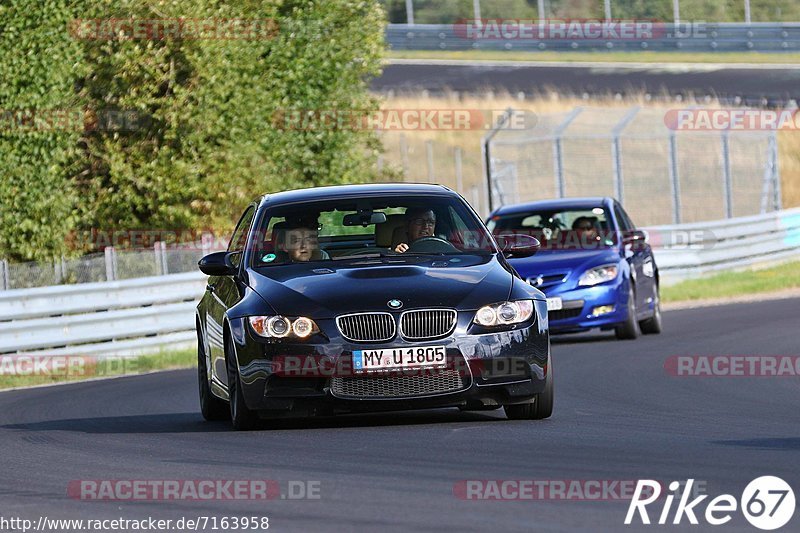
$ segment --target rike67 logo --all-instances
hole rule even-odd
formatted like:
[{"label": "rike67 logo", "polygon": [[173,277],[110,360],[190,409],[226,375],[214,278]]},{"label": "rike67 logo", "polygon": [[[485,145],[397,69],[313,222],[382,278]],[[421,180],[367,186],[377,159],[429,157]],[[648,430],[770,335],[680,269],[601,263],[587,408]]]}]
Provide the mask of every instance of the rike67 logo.
[{"label": "rike67 logo", "polygon": [[[656,524],[663,525],[670,523],[677,526],[685,518],[690,524],[698,525],[698,514],[710,525],[723,525],[730,521],[738,508],[750,524],[761,530],[775,530],[787,524],[794,514],[796,502],[793,490],[783,479],[772,476],[762,476],[750,482],[744,490],[739,501],[731,494],[722,494],[708,501],[704,513],[700,512],[701,504],[709,495],[700,495],[690,501],[694,479],[687,480],[685,484],[675,481],[668,485],[669,492],[663,500],[663,505]],[[629,526],[637,515],[642,524],[651,525],[651,519],[647,507],[661,498],[662,486],[657,480],[638,480],[624,523]],[[677,496],[678,502],[672,515],[672,505]]]}]

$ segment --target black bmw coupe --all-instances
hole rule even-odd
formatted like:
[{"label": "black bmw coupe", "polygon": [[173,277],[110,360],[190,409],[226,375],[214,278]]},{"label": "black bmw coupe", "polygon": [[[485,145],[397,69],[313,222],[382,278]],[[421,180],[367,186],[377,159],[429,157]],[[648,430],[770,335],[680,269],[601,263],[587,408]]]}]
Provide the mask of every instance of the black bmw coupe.
[{"label": "black bmw coupe", "polygon": [[471,410],[503,408],[511,419],[540,419],[550,417],[553,407],[553,379],[545,295],[519,277],[506,259],[531,255],[538,250],[538,240],[526,235],[505,235],[497,243],[473,209],[454,191],[438,185],[394,184],[324,187],[265,195],[247,208],[236,226],[227,251],[210,254],[199,261],[200,270],[211,277],[197,309],[198,371],[201,411],[206,420],[231,419],[236,430],[254,428],[262,421],[289,416],[333,415],[338,413],[450,407]]}]

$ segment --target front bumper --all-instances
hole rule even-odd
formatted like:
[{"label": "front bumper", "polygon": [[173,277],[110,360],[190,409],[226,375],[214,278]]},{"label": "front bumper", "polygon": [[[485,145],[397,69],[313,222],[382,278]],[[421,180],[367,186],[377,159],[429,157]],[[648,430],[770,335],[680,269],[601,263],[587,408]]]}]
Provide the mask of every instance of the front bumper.
[{"label": "front bumper", "polygon": [[[542,289],[548,297],[561,297],[563,310],[550,312],[550,330],[554,333],[560,333],[584,331],[594,328],[607,328],[612,327],[627,320],[628,314],[628,306],[629,282],[622,277],[613,282],[597,285],[593,287],[583,287],[564,289],[563,285]],[[593,311],[601,306],[614,306],[614,311],[594,316]]]},{"label": "front bumper", "polygon": [[[352,343],[342,338],[333,320],[316,320],[321,332],[306,341],[267,340],[257,337],[243,319],[231,319],[231,332],[236,353],[244,398],[248,407],[267,417],[324,414],[345,412],[396,410],[454,406],[470,408],[488,407],[527,402],[544,389],[549,367],[549,336],[544,302],[537,300],[535,318],[508,331],[492,332],[478,330],[471,323],[475,312],[459,312],[456,330],[448,337],[422,342],[409,342],[398,337],[386,343]],[[352,371],[352,355],[355,350],[417,347],[418,346],[445,346],[449,368],[457,370],[461,381],[458,389],[432,393],[409,389],[412,395],[360,396],[347,393],[335,379],[369,379],[383,376]]]}]

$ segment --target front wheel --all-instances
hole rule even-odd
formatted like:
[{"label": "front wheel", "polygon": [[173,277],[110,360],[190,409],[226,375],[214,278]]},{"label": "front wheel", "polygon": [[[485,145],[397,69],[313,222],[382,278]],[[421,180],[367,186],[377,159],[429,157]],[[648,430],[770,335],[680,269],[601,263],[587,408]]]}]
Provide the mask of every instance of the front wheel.
[{"label": "front wheel", "polygon": [[223,400],[216,397],[211,391],[206,358],[202,343],[198,331],[198,379],[200,404],[202,416],[208,421],[214,421],[230,419],[230,411],[228,405]]},{"label": "front wheel", "polygon": [[632,340],[638,338],[640,333],[639,324],[636,318],[636,307],[634,290],[632,284],[629,289],[627,310],[628,308],[628,315],[626,321],[616,327],[615,332],[617,339],[624,340]]},{"label": "front wheel", "polygon": [[553,368],[550,362],[547,369],[547,376],[545,380],[545,388],[543,392],[536,394],[532,402],[523,404],[507,405],[503,406],[508,419],[513,420],[521,420],[526,419],[539,420],[548,418],[552,415],[554,402],[553,377]]},{"label": "front wheel", "polygon": [[660,298],[657,293],[654,307],[653,316],[640,322],[640,329],[643,334],[660,334],[662,331],[662,318],[660,306]]},{"label": "front wheel", "polygon": [[226,355],[230,413],[230,417],[235,430],[250,430],[256,427],[258,420],[256,413],[249,409],[246,404],[244,399],[238,367],[232,345],[230,339],[226,343]]}]

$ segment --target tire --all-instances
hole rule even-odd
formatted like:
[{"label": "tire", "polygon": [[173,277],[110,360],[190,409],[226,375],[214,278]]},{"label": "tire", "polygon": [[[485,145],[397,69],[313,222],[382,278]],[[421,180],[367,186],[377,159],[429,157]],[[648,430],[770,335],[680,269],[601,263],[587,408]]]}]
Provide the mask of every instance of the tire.
[{"label": "tire", "polygon": [[643,334],[660,334],[662,331],[662,318],[660,304],[660,298],[658,294],[658,290],[656,290],[656,302],[654,308],[653,316],[640,322],[640,329]]},{"label": "tire", "polygon": [[615,327],[615,332],[617,339],[624,340],[632,340],[637,338],[640,334],[639,324],[636,318],[636,311],[635,296],[632,284],[628,296],[628,316],[625,322]]},{"label": "tire", "polygon": [[533,401],[525,404],[505,405],[504,410],[508,419],[513,420],[539,420],[548,418],[552,415],[554,402],[553,368],[551,363],[548,363],[548,374],[546,379],[544,392],[535,395]]},{"label": "tire", "polygon": [[198,374],[199,396],[201,412],[204,419],[208,421],[213,421],[226,420],[230,419],[230,410],[227,402],[215,396],[211,390],[205,353],[203,349],[203,345],[198,329]]},{"label": "tire", "polygon": [[256,428],[259,420],[255,412],[249,409],[246,404],[243,395],[240,377],[233,348],[229,339],[226,339],[226,361],[228,381],[229,401],[229,409],[230,417],[234,429],[244,431]]}]

